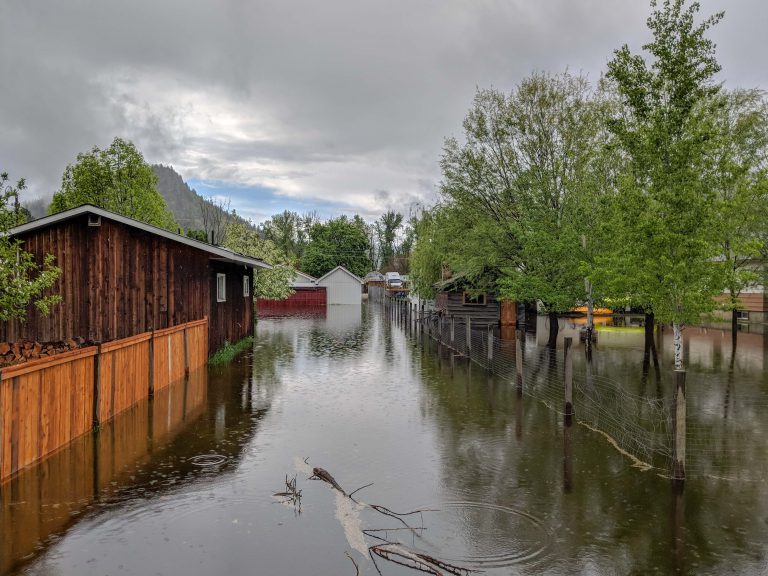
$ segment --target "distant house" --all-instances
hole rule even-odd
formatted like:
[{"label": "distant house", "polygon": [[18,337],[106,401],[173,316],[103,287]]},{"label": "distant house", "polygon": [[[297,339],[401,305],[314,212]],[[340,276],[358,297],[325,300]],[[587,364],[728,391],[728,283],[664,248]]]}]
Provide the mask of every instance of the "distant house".
[{"label": "distant house", "polygon": [[46,253],[53,254],[63,273],[51,291],[61,295],[63,301],[54,307],[50,316],[43,316],[33,307],[29,307],[26,322],[0,322],[0,341],[34,340],[46,342],[80,338],[92,342],[103,342],[161,329],[208,317],[210,353],[227,341],[236,341],[253,333],[253,300],[252,291],[254,270],[270,268],[265,262],[195,240],[89,205],[84,205],[13,228],[8,234],[23,241],[25,248],[41,263]]},{"label": "distant house", "polygon": [[297,270],[290,284],[294,293],[282,300],[258,299],[257,304],[257,312],[259,316],[280,316],[297,312],[308,312],[318,315],[323,315],[326,304],[326,288],[317,285],[317,279]]},{"label": "distant house", "polygon": [[364,284],[382,285],[383,286],[385,282],[385,275],[377,271],[372,271],[367,274],[362,280]]},{"label": "distant house", "polygon": [[435,308],[444,314],[460,317],[469,317],[478,325],[514,325],[516,321],[516,307],[514,302],[506,301],[500,301],[495,291],[480,289],[461,273],[449,278],[433,284],[436,291]]},{"label": "distant house", "polygon": [[363,294],[369,294],[371,288],[379,288],[384,289],[386,285],[386,281],[385,276],[381,273],[377,271],[371,271],[362,279],[363,285]]},{"label": "distant house", "polygon": [[362,280],[357,276],[342,266],[338,266],[317,280],[317,285],[326,288],[328,305],[359,305],[362,300]]}]

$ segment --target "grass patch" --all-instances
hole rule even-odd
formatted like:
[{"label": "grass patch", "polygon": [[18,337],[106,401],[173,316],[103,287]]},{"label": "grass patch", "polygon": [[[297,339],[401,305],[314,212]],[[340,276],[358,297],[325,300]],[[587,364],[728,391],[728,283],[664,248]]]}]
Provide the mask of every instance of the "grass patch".
[{"label": "grass patch", "polygon": [[233,344],[227,342],[210,357],[208,361],[209,366],[219,366],[230,363],[234,358],[253,345],[254,339],[251,335]]},{"label": "grass patch", "polygon": [[596,325],[595,327],[596,331],[601,332],[629,333],[636,333],[645,331],[645,327],[635,327],[637,326],[630,327],[614,326]]}]

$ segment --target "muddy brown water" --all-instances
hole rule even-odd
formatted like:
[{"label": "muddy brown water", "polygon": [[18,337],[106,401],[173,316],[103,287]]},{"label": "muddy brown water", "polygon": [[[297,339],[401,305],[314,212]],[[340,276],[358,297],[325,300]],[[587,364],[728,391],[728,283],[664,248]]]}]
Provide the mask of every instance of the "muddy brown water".
[{"label": "muddy brown water", "polygon": [[[581,425],[565,428],[556,409],[528,395],[518,400],[513,383],[439,353],[433,344],[418,343],[375,306],[331,307],[325,317],[261,319],[253,349],[228,367],[200,372],[126,413],[0,487],[0,574],[59,575],[203,575],[349,575],[378,573],[365,550],[385,538],[415,552],[490,574],[768,574],[768,383],[766,376],[768,349],[761,334],[740,334],[734,356],[729,333],[714,329],[687,330],[691,430],[700,435],[697,468],[681,493],[656,472],[639,470],[604,437]],[[642,377],[642,335],[632,328],[603,331],[592,365],[595,377],[610,378],[636,393],[667,395],[669,383]],[[426,510],[405,519],[416,531],[403,530],[401,521],[343,498],[324,482],[308,480],[313,465],[325,468],[347,492],[373,482],[354,496],[363,503],[383,505],[396,512]],[[295,474],[301,505],[275,496]],[[417,573],[376,556],[384,575]],[[670,352],[661,341],[662,371],[671,366]],[[536,334],[528,334],[527,354],[539,351]]]}]

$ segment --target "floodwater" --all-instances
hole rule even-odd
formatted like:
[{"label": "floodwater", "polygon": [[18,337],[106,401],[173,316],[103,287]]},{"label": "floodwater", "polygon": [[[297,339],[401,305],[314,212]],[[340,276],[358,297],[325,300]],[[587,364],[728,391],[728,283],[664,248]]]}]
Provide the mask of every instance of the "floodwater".
[{"label": "floodwater", "polygon": [[[449,574],[453,566],[496,574],[768,574],[768,384],[766,377],[768,350],[761,334],[740,334],[734,351],[729,333],[714,329],[686,329],[692,469],[682,491],[657,468],[646,469],[616,448],[622,441],[580,424],[577,398],[575,425],[565,427],[559,405],[528,392],[518,399],[513,381],[451,356],[424,338],[418,338],[373,305],[356,308],[330,307],[326,316],[261,319],[253,349],[228,367],[195,374],[126,413],[0,487],[0,574],[59,575],[377,575],[398,575],[419,573],[394,561]],[[671,337],[659,335],[660,371],[643,370],[643,333],[630,327],[603,330],[589,366],[581,345],[576,344],[574,370],[599,382],[611,382],[650,404],[670,394]],[[347,494],[371,483],[347,498],[326,482],[309,480],[313,467],[324,467]],[[533,367],[541,350],[535,333],[527,335],[525,354]],[[622,412],[617,395],[606,402],[605,421]],[[301,497],[278,496],[293,479]],[[562,335],[575,328],[563,321]],[[538,340],[548,331],[539,325]]]}]

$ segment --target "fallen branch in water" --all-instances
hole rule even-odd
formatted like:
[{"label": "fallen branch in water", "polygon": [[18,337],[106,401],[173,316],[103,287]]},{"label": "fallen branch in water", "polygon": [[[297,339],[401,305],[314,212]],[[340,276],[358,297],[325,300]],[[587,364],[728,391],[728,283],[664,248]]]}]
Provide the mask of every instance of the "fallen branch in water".
[{"label": "fallen branch in water", "polygon": [[285,481],[285,491],[274,493],[272,496],[284,498],[280,503],[288,504],[292,504],[300,515],[301,512],[301,499],[302,495],[301,490],[297,490],[297,479],[295,474],[290,481],[286,474]]},{"label": "fallen branch in water", "polygon": [[[402,513],[394,511],[382,505],[359,502],[352,497],[355,493],[373,484],[367,484],[348,494],[328,471],[319,467],[314,467],[309,479],[324,481],[341,494],[359,505],[365,506],[381,514],[395,519],[404,526],[396,528],[382,528],[361,530],[363,534],[382,542],[368,547],[368,553],[378,573],[382,574],[376,562],[376,557],[416,570],[437,576],[444,576],[448,574],[456,576],[467,576],[472,573],[480,571],[466,568],[443,561],[429,555],[411,550],[401,544],[375,534],[383,532],[386,536],[388,532],[407,531],[417,537],[421,537],[420,533],[427,529],[423,525],[423,512],[438,511],[434,509],[418,509]],[[412,526],[403,518],[417,514],[420,516],[421,526],[417,527]],[[359,575],[359,567],[352,557],[348,554]]]},{"label": "fallen branch in water", "polygon": [[333,477],[332,475],[322,468],[318,467],[314,467],[312,476],[309,477],[309,480],[321,480],[329,484],[345,496],[347,496],[347,494],[340,486]]},{"label": "fallen branch in water", "polygon": [[349,553],[345,551],[346,556],[348,557],[353,564],[356,570],[356,576],[360,576],[360,571],[359,567],[357,563],[354,559]]},{"label": "fallen branch in water", "polygon": [[369,547],[369,553],[372,561],[378,573],[382,574],[376,562],[374,555],[386,560],[402,566],[437,576],[442,576],[449,574],[456,576],[465,576],[478,571],[465,568],[442,561],[426,554],[416,552],[409,550],[400,544],[394,543],[386,543]]}]

